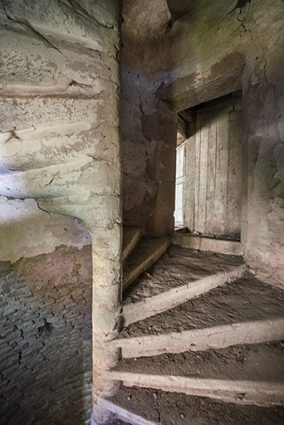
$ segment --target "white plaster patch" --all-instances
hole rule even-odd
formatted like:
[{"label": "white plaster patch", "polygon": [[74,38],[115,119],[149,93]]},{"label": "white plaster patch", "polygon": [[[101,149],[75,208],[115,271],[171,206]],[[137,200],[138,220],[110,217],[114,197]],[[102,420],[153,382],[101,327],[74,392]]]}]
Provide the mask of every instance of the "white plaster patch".
[{"label": "white plaster patch", "polygon": [[29,199],[22,200],[12,199],[0,196],[0,260],[14,262],[23,257],[30,257],[54,251],[57,246],[63,245],[81,247],[91,243],[91,239],[89,234],[85,228],[79,223],[77,219],[67,216],[47,213],[39,209],[35,200]]}]

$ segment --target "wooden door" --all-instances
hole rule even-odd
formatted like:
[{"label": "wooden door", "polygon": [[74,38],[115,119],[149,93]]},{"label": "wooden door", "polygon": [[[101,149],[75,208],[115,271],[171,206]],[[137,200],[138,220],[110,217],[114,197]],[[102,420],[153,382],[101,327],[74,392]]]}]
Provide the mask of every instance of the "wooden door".
[{"label": "wooden door", "polygon": [[231,100],[212,106],[197,109],[196,116],[195,130],[192,135],[186,142],[187,159],[186,164],[186,181],[184,185],[185,211],[185,224],[193,233],[218,237],[240,238],[241,224],[241,192],[242,170],[242,137],[241,114],[241,98],[238,102]]}]

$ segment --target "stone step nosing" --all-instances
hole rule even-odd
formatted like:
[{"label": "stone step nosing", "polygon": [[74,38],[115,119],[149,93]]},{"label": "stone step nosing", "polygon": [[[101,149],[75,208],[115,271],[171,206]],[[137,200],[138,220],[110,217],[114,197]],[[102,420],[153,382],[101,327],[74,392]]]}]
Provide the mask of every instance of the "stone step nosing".
[{"label": "stone step nosing", "polygon": [[109,342],[113,346],[122,348],[122,358],[131,358],[147,356],[156,356],[165,353],[179,353],[187,351],[204,351],[211,348],[218,349],[240,344],[251,344],[284,339],[284,317],[267,320],[261,320],[246,322],[240,322],[213,327],[177,332],[166,333],[161,335],[149,335],[141,337],[125,338],[116,339]]},{"label": "stone step nosing", "polygon": [[162,238],[160,246],[156,247],[155,251],[150,254],[146,259],[132,270],[125,274],[123,281],[123,289],[125,289],[142,273],[149,268],[152,264],[158,260],[163,253],[164,253],[171,243],[170,238]]},{"label": "stone step nosing", "polygon": [[[135,322],[139,321],[168,310],[186,302],[195,297],[198,296],[226,283],[228,279],[241,277],[247,268],[246,264],[242,264],[233,270],[219,273],[213,276],[209,276],[202,279],[191,282],[154,296],[145,298],[143,301],[127,305],[127,303],[123,308],[123,312],[125,327]],[[147,309],[145,309],[145,305],[147,305]]]},{"label": "stone step nosing", "polygon": [[179,392],[191,395],[214,398],[228,402],[247,404],[268,405],[284,405],[284,382],[254,381],[231,380],[190,378],[181,376],[161,375],[150,375],[138,373],[110,371],[106,373],[108,378],[122,381],[124,385],[130,387],[134,386],[157,389],[170,392]]},{"label": "stone step nosing", "polygon": [[123,250],[122,255],[122,261],[125,261],[128,256],[132,251],[141,237],[142,232],[141,228],[137,227],[131,239],[128,244],[127,244]]}]

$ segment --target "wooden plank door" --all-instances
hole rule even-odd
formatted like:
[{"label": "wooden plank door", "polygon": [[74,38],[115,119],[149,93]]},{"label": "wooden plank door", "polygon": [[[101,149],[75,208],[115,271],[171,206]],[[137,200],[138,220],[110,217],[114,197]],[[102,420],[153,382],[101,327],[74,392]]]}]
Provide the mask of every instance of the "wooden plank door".
[{"label": "wooden plank door", "polygon": [[240,238],[241,224],[241,192],[242,170],[242,136],[241,113],[241,98],[239,101],[227,100],[223,103],[196,110],[196,117],[195,130],[190,138],[186,142],[187,154],[184,189],[185,209],[185,224],[193,233],[218,237]]}]

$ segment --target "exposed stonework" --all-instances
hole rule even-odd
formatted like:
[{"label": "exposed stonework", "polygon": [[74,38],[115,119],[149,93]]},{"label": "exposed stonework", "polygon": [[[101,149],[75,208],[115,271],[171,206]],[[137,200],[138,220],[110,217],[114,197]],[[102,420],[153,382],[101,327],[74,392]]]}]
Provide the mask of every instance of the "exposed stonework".
[{"label": "exposed stonework", "polygon": [[0,262],[1,323],[0,342],[1,372],[1,406],[0,425],[12,423],[16,425],[27,424],[90,424],[91,410],[92,364],[92,329],[91,308],[92,290],[91,245],[81,249],[61,247],[52,253],[18,261],[12,265],[8,262]]}]

